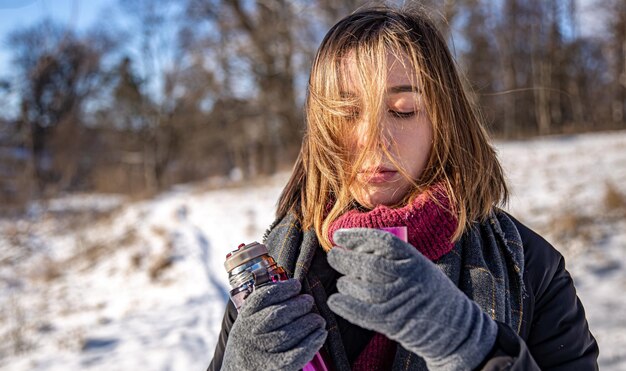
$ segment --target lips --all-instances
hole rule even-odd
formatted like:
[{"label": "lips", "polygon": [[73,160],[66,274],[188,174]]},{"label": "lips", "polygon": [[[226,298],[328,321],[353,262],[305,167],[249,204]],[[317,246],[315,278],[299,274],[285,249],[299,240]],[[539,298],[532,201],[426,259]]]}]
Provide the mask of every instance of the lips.
[{"label": "lips", "polygon": [[390,181],[394,179],[399,172],[390,168],[382,167],[371,167],[359,172],[359,177],[361,181],[368,183],[382,183]]}]

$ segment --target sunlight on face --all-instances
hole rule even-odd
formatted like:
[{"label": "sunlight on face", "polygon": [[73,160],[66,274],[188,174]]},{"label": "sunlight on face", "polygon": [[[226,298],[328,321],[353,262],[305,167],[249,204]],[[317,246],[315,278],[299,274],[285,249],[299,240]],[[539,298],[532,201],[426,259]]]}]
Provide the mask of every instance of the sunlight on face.
[{"label": "sunlight on face", "polygon": [[[380,141],[390,154],[394,161],[382,155],[383,149],[379,148],[380,153],[371,156],[358,171],[357,181],[351,185],[350,191],[352,195],[361,205],[370,208],[380,205],[393,206],[400,202],[412,188],[412,182],[399,171],[400,167],[414,180],[419,178],[428,162],[433,140],[432,124],[424,106],[424,100],[418,86],[413,86],[416,74],[407,61],[403,61],[389,53],[387,57],[387,70],[384,105],[383,105],[379,124],[384,134]],[[363,107],[354,116],[355,134],[351,141],[350,150],[357,154],[364,149],[367,141],[367,128],[369,117],[377,117],[377,112],[368,112],[367,107]],[[358,74],[356,63],[353,58],[346,58],[346,93],[359,98],[361,87],[356,83]]]}]

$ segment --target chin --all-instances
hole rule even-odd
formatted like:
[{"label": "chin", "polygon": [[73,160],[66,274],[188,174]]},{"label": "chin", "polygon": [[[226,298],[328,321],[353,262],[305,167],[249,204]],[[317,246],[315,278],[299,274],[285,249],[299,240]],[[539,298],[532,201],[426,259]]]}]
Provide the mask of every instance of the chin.
[{"label": "chin", "polygon": [[402,201],[402,197],[397,197],[396,195],[379,192],[361,192],[359,196],[354,195],[357,202],[361,205],[369,209],[372,209],[378,206],[384,205],[382,206],[392,207],[397,206],[398,203]]},{"label": "chin", "polygon": [[395,184],[393,187],[388,184],[384,186],[365,186],[355,187],[351,189],[352,197],[362,206],[368,209],[372,209],[378,206],[396,207],[400,207],[410,187],[406,185],[401,185]]}]

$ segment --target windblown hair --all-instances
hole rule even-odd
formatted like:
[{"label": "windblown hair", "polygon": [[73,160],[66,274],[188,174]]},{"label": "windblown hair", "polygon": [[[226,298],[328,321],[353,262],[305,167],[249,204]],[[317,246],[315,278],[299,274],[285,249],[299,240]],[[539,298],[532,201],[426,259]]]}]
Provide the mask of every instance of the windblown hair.
[{"label": "windblown hair", "polygon": [[[406,204],[438,182],[445,186],[453,213],[458,217],[459,225],[453,236],[456,241],[471,223],[484,220],[496,205],[507,202],[508,192],[502,170],[476,108],[470,103],[453,59],[442,36],[425,13],[416,9],[397,9],[384,6],[360,10],[344,18],[331,28],[319,48],[312,66],[305,109],[307,130],[292,175],[279,200],[276,216],[280,218],[291,212],[295,214],[304,229],[314,228],[322,246],[327,250],[332,247],[327,235],[330,224],[349,209],[360,206],[350,192],[350,186],[355,180],[358,169],[370,156],[383,155],[395,162],[381,143],[385,131],[379,124],[381,112],[385,112],[384,100],[387,65],[387,56],[391,54],[404,63],[407,70],[415,72],[413,78],[433,127],[433,142],[427,165],[419,179],[410,179],[414,187],[397,207]],[[354,134],[354,109],[375,113],[368,115],[368,142],[363,151],[355,156],[346,145],[347,137]],[[358,99],[345,94],[347,59],[354,61],[362,95]],[[404,176],[408,175],[404,169],[399,169]]]}]

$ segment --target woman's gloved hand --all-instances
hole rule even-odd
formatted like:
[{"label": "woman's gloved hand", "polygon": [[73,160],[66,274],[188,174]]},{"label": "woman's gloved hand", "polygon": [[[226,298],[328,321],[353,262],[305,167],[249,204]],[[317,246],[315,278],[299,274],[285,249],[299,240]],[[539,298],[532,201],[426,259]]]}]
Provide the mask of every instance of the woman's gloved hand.
[{"label": "woman's gloved hand", "polygon": [[337,246],[328,253],[328,263],[343,275],[337,282],[338,293],[330,296],[328,304],[331,310],[356,325],[381,333],[400,344],[406,349],[424,358],[430,369],[447,370],[473,369],[479,365],[491,350],[497,335],[497,325],[481,310],[479,306],[458,289],[438,267],[409,244],[386,232],[374,229],[355,228],[337,230],[332,238]]},{"label": "woman's gloved hand", "polygon": [[301,284],[296,278],[270,284],[254,291],[246,300],[240,310],[230,332],[223,359],[222,370],[261,370],[265,369],[288,370],[299,370],[313,358],[315,354],[322,346],[326,338],[325,320],[319,315],[311,312],[314,300],[310,295],[300,294]]}]

